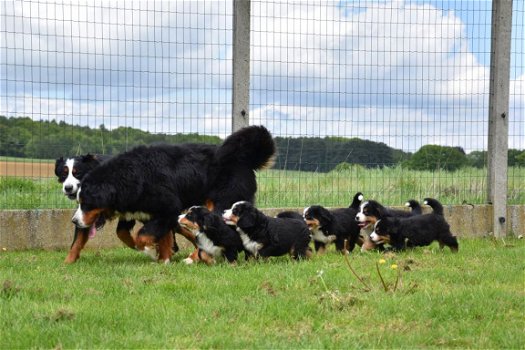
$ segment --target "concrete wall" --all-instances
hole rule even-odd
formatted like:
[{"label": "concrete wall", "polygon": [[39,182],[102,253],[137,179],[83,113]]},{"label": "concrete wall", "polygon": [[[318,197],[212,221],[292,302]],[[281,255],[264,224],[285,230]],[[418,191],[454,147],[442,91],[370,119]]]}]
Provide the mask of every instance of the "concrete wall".
[{"label": "concrete wall", "polygon": [[[74,210],[9,210],[0,212],[0,249],[14,250],[37,249],[69,249],[73,239],[74,227],[71,220]],[[445,206],[445,215],[452,228],[452,232],[460,237],[481,237],[492,234],[492,205],[463,206]],[[103,229],[92,239],[88,243],[86,248],[93,248],[97,249],[123,246],[114,233],[116,226],[116,220],[107,223]],[[509,234],[520,235],[525,234],[525,206],[508,206],[507,217],[509,230]],[[272,216],[283,209],[263,209],[265,213]],[[178,241],[184,247],[185,239],[180,235]],[[302,212],[302,208],[296,210]]]}]

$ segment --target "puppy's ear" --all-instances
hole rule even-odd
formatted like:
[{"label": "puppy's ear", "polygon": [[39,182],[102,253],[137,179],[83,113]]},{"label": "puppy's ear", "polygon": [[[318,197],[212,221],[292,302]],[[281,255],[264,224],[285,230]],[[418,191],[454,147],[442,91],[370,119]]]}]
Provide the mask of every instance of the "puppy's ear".
[{"label": "puppy's ear", "polygon": [[65,163],[63,157],[59,157],[61,158],[56,159],[55,166],[55,174],[56,176],[60,176]]},{"label": "puppy's ear", "polygon": [[217,224],[218,220],[218,216],[215,215],[211,213],[208,214],[203,216],[202,224],[201,228],[204,230],[208,231],[209,230],[215,230],[218,226]]},{"label": "puppy's ear", "polygon": [[321,222],[324,226],[325,225],[332,223],[333,219],[333,217],[331,213],[328,210],[324,209],[320,211],[320,216]]},{"label": "puppy's ear", "polygon": [[83,163],[84,162],[89,163],[93,162],[98,163],[98,162],[95,156],[91,154],[88,153],[88,154],[82,156]]},{"label": "puppy's ear", "polygon": [[257,221],[257,217],[255,212],[250,210],[251,211],[245,211],[240,217],[237,223],[237,226],[244,228],[254,227],[255,226]]}]

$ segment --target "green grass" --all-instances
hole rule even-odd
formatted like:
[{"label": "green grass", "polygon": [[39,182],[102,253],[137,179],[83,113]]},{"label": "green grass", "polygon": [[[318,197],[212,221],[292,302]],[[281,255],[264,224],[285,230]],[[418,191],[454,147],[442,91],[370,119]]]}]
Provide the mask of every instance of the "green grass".
[{"label": "green grass", "polygon": [[15,162],[32,163],[55,163],[55,159],[48,159],[28,158],[16,157],[0,156],[0,162],[5,161]]},{"label": "green grass", "polygon": [[[257,200],[258,207],[267,208],[303,207],[314,204],[335,207],[348,205],[355,192],[360,191],[368,198],[374,198],[388,205],[403,205],[407,200],[412,198],[421,200],[426,197],[439,198],[443,204],[486,204],[486,171],[482,169],[467,168],[454,172],[409,171],[400,167],[379,169],[367,169],[357,166],[348,170],[325,173],[300,172],[276,170],[265,170],[257,174],[258,187]],[[61,193],[61,185],[54,179],[26,179],[10,177],[0,177],[0,209],[38,209],[71,208],[75,206]],[[509,168],[508,185],[508,204],[525,204],[525,168]]]},{"label": "green grass", "polygon": [[[524,348],[525,309],[524,266],[525,240],[496,241],[487,239],[462,239],[459,254],[439,250],[436,245],[394,255],[353,253],[349,262],[370,289],[366,289],[349,270],[343,257],[332,251],[309,261],[293,262],[283,257],[264,262],[241,262],[236,266],[221,264],[210,267],[201,265],[185,266],[181,261],[187,252],[176,254],[174,263],[166,266],[150,262],[146,257],[128,249],[87,250],[75,265],[63,265],[65,252],[0,252],[1,348],[395,348]],[[385,292],[376,269],[376,263],[389,290]],[[398,270],[401,276],[394,291]],[[396,271],[391,268],[392,264],[398,264]],[[378,265],[380,259],[387,261]]]}]

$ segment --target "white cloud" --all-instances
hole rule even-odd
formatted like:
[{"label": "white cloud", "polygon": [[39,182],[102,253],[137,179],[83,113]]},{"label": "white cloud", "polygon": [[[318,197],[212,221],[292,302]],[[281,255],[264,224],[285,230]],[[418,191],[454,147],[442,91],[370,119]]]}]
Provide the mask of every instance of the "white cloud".
[{"label": "white cloud", "polygon": [[[278,2],[254,2],[252,4],[251,123],[263,123],[280,136],[319,136],[330,135],[367,138],[412,151],[427,143],[458,145],[470,150],[486,147],[489,68],[481,64],[469,41],[483,38],[469,38],[466,25],[457,13],[420,2]],[[5,15],[0,51],[3,67],[1,74],[2,86],[8,98],[1,98],[0,113],[16,116],[30,116],[36,119],[59,119],[97,126],[103,122],[108,127],[131,126],[154,132],[197,132],[226,136],[230,127],[231,71],[231,2],[211,1],[131,2],[79,2],[51,3],[22,1],[2,3],[0,9]],[[511,82],[512,106],[522,112],[525,105],[524,74]],[[511,134],[510,147],[525,147],[517,133]],[[515,115],[513,121],[519,127],[524,125],[524,115]]]}]

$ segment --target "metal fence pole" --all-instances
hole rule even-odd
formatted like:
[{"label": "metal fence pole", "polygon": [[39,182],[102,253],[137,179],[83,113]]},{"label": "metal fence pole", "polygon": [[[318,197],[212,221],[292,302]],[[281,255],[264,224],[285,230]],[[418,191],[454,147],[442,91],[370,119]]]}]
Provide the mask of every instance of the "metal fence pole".
[{"label": "metal fence pole", "polygon": [[249,107],[250,67],[250,28],[251,0],[233,0],[233,48],[232,63],[233,67],[232,98],[232,132],[249,125],[249,119],[248,115]]},{"label": "metal fence pole", "polygon": [[488,200],[493,204],[493,233],[495,237],[504,237],[507,232],[506,214],[507,206],[507,187],[508,149],[509,89],[512,18],[512,0],[494,0],[492,4],[491,53],[489,111],[488,142]]}]

